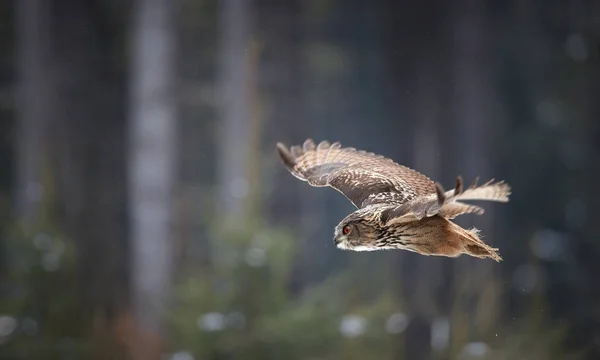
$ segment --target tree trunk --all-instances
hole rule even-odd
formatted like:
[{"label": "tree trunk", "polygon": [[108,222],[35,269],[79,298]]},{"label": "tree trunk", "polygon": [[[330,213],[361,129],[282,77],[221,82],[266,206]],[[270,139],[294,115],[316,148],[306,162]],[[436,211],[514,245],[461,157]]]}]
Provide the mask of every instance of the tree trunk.
[{"label": "tree trunk", "polygon": [[[483,182],[491,178],[491,170],[489,163],[491,137],[492,99],[490,73],[490,60],[486,46],[489,31],[486,25],[488,13],[484,3],[465,1],[456,8],[453,26],[454,44],[454,77],[455,81],[454,96],[454,127],[452,135],[456,148],[455,156],[458,160],[455,167],[468,185],[477,175]],[[469,300],[456,302],[454,314],[460,318],[468,318],[468,322],[455,319],[452,331],[453,347],[452,351],[459,351],[472,336],[475,328],[482,332],[483,328],[475,326],[479,314],[474,311],[488,288],[494,284],[491,272],[493,263],[470,258],[466,258],[456,262],[456,275],[455,279],[456,297]],[[475,225],[485,233],[493,233],[491,227],[493,223],[493,202],[486,206],[485,216],[457,218],[455,221],[464,227],[471,227]],[[496,313],[495,304],[489,303],[484,306],[487,318]]]},{"label": "tree trunk", "polygon": [[125,123],[123,70],[120,61],[119,40],[108,31],[123,28],[115,19],[115,13],[97,2],[63,0],[53,2],[49,12],[52,22],[50,43],[52,59],[51,66],[52,82],[56,100],[53,104],[57,109],[55,122],[48,132],[52,142],[52,155],[56,155],[51,174],[57,178],[57,206],[61,206],[61,222],[58,226],[65,231],[65,236],[75,242],[78,262],[77,277],[81,291],[79,302],[84,310],[81,322],[92,335],[94,358],[106,358],[122,350],[115,341],[112,326],[115,315],[124,308],[128,300],[128,279],[126,230],[127,226],[126,207],[124,144]]},{"label": "tree trunk", "polygon": [[219,103],[221,114],[219,131],[218,152],[220,159],[219,164],[218,183],[220,187],[218,195],[218,206],[220,211],[228,220],[228,224],[243,224],[246,219],[245,209],[246,199],[250,190],[248,170],[246,166],[250,147],[250,139],[249,135],[252,109],[249,91],[250,69],[248,54],[250,43],[250,0],[224,0],[220,3],[221,48],[220,99]]},{"label": "tree trunk", "polygon": [[132,274],[133,302],[136,330],[132,357],[139,359],[159,359],[164,345],[162,339],[163,323],[170,286],[172,269],[173,195],[176,175],[176,145],[177,141],[176,108],[174,86],[175,35],[174,6],[170,0],[139,0],[134,11],[133,42],[131,70],[131,99],[129,165],[130,209],[132,248]]},{"label": "tree trunk", "polygon": [[49,27],[48,2],[41,0],[23,0],[17,2],[17,20],[18,74],[19,80],[17,94],[17,139],[16,186],[15,213],[25,226],[32,226],[36,220],[44,189],[42,175],[43,170],[46,139],[44,135],[47,124],[52,117],[52,95],[48,65],[49,59]]},{"label": "tree trunk", "polygon": [[[431,336],[433,315],[438,312],[438,305],[435,300],[437,295],[434,290],[440,282],[442,258],[432,262],[430,258],[411,256],[403,261],[404,286],[403,294],[414,318],[406,329],[405,354],[407,359],[429,359],[432,355]],[[440,116],[440,99],[437,91],[439,83],[439,64],[431,52],[424,51],[424,55],[417,63],[416,74],[418,74],[416,86],[414,145],[414,168],[433,179],[440,180],[440,150],[438,126],[438,120]]]}]

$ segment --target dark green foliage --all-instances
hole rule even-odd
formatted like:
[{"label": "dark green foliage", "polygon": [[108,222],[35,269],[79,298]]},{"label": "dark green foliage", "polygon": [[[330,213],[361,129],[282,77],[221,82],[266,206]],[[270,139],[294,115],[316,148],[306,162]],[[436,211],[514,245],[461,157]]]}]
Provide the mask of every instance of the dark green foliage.
[{"label": "dark green foliage", "polygon": [[6,268],[2,281],[0,304],[0,313],[15,320],[15,329],[3,340],[2,355],[11,358],[74,359],[84,357],[88,353],[90,340],[86,325],[83,321],[86,317],[79,298],[81,280],[77,277],[76,256],[72,242],[63,237],[49,226],[41,226],[34,229],[21,230],[15,227],[9,227],[3,235],[4,243],[3,262]]}]

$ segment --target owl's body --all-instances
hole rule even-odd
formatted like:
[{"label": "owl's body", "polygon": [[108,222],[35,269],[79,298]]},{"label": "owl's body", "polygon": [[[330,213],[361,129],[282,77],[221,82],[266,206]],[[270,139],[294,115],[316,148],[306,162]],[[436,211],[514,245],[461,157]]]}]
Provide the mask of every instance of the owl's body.
[{"label": "owl's body", "polygon": [[480,186],[475,182],[464,191],[461,177],[457,179],[456,188],[445,192],[442,187],[424,175],[382,156],[346,147],[342,148],[340,143],[321,142],[317,146],[310,138],[301,146],[293,146],[289,149],[281,143],[277,144],[278,153],[285,166],[295,177],[317,187],[329,186],[344,194],[358,209],[346,217],[335,227],[334,240],[337,247],[344,250],[363,251],[398,249],[408,250],[421,254],[454,257],[465,254],[481,258],[491,258],[497,261],[502,260],[495,249],[480,240],[477,229],[467,230],[449,220],[457,216],[468,213],[483,214],[483,208],[461,202],[465,200],[482,200],[507,202],[511,188],[504,182],[488,182]]}]

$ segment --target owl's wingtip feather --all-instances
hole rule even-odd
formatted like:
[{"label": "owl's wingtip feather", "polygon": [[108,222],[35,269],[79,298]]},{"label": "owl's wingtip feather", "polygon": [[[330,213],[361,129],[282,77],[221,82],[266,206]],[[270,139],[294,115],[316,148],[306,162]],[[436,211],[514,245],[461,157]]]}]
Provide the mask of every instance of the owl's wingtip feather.
[{"label": "owl's wingtip feather", "polygon": [[303,152],[312,151],[316,149],[316,146],[313,139],[309,138],[307,138],[303,144]]},{"label": "owl's wingtip feather", "polygon": [[282,142],[278,142],[276,145],[277,151],[280,158],[283,163],[289,168],[293,168],[296,164],[296,158],[291,154],[286,145],[285,146]]}]

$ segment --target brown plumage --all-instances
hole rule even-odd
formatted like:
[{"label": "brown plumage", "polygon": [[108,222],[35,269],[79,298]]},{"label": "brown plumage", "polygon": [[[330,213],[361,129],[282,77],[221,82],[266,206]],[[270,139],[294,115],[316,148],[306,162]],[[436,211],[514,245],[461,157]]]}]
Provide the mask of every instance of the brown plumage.
[{"label": "brown plumage", "polygon": [[334,242],[339,249],[365,251],[389,249],[404,249],[421,254],[454,257],[465,254],[480,258],[491,258],[499,262],[498,249],[490,247],[481,240],[477,229],[467,230],[449,220],[460,215],[470,213],[481,215],[485,212],[481,207],[461,202],[467,200],[483,200],[501,202],[508,202],[511,189],[508,184],[491,180],[479,187],[476,180],[464,190],[462,178],[458,177],[454,189],[445,191],[442,186],[420,173],[383,156],[342,146],[339,142],[331,143],[323,141],[317,145],[309,139],[301,146],[287,147],[281,143],[277,143],[277,151],[284,165],[295,177],[316,187],[329,186],[339,191],[355,205],[357,210],[346,217],[335,227]]}]

